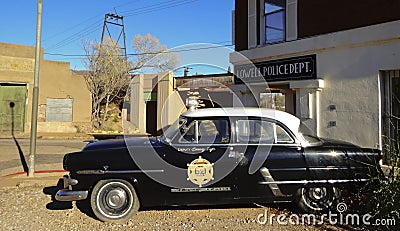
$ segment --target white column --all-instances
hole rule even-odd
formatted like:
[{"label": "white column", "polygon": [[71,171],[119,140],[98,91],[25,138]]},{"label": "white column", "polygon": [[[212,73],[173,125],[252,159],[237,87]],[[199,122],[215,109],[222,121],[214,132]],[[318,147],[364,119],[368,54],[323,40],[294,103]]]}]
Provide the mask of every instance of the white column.
[{"label": "white column", "polygon": [[318,135],[320,132],[320,93],[324,86],[324,82],[321,78],[316,80],[292,81],[290,84],[290,88],[296,90],[296,116],[298,117],[314,130]]},{"label": "white column", "polygon": [[146,115],[145,113],[146,105],[144,101],[143,83],[143,79],[144,75],[142,74],[138,74],[140,75],[135,76],[132,81],[130,85],[131,96],[130,101],[130,108],[131,122],[140,132],[145,133],[146,131]]}]

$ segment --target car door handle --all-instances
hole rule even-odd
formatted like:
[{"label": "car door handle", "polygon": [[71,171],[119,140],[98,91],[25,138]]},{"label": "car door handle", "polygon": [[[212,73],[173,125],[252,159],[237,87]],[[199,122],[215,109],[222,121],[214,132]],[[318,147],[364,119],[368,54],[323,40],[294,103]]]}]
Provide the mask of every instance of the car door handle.
[{"label": "car door handle", "polygon": [[229,147],[229,153],[228,157],[231,158],[235,158],[236,157],[236,153],[237,153],[234,149],[233,147]]},{"label": "car door handle", "polygon": [[229,149],[229,153],[228,157],[232,158],[241,159],[244,157],[244,153],[242,152],[235,151],[233,147],[230,147]]}]

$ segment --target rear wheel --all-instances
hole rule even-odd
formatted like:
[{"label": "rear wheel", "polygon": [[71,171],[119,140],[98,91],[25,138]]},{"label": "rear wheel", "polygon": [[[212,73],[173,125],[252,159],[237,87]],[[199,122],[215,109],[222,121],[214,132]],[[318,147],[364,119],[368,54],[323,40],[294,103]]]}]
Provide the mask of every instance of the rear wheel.
[{"label": "rear wheel", "polygon": [[320,187],[304,187],[299,189],[296,194],[295,199],[296,204],[304,211],[308,213],[319,213],[324,212],[330,209],[334,205],[335,205],[340,198],[340,191],[338,188],[330,186],[322,186]]},{"label": "rear wheel", "polygon": [[122,223],[127,221],[138,211],[140,204],[135,190],[132,185],[128,182],[124,180],[116,179],[108,179],[99,181],[95,186],[92,191],[90,199],[90,204],[93,212],[99,220],[107,222],[115,222]]}]

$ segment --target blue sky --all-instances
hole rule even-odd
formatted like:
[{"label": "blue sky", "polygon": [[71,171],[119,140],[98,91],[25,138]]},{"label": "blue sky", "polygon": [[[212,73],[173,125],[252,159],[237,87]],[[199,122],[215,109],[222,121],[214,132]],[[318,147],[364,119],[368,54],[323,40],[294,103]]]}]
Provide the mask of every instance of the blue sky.
[{"label": "blue sky", "polygon": [[[135,34],[145,34],[149,33],[156,37],[169,48],[196,43],[209,43],[227,46],[232,43],[232,11],[234,7],[234,0],[154,0],[150,1],[142,0],[70,0],[66,1],[50,0],[43,0],[42,33],[42,46],[45,52],[45,59],[71,62],[71,69],[84,69],[79,57],[53,55],[49,54],[77,55],[84,54],[82,41],[89,40],[100,41],[105,13],[116,13],[124,17],[124,22],[126,35],[127,53],[130,53],[132,41]],[[2,0],[2,11],[3,21],[0,25],[0,42],[28,45],[35,46],[36,30],[37,0]],[[226,66],[229,62],[229,57],[226,57]],[[209,49],[211,56],[214,49]],[[117,29],[119,27],[109,27]]]}]

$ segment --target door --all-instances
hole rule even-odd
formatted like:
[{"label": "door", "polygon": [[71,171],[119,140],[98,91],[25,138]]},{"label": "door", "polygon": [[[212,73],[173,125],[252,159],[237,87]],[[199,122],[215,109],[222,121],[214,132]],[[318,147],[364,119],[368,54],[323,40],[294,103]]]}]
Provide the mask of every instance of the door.
[{"label": "door", "polygon": [[262,198],[271,199],[275,197],[282,197],[290,194],[294,191],[296,186],[287,182],[304,180],[306,175],[305,161],[300,146],[283,125],[273,121],[263,120],[259,118],[246,118],[236,120],[236,144],[234,148],[238,154],[242,156],[236,171],[238,188],[238,198],[244,199],[257,198]]},{"label": "door", "polygon": [[184,169],[186,174],[176,177],[181,179],[181,187],[177,188],[171,188],[171,194],[166,204],[182,204],[186,205],[227,203],[233,199],[237,193],[233,188],[235,178],[230,173],[229,168],[233,169],[235,165],[235,161],[228,157],[227,153],[231,135],[229,118],[214,118],[210,117],[208,118],[196,118],[188,120],[182,126],[178,135],[172,141],[170,146],[164,148],[161,156],[166,162],[179,168]]},{"label": "door", "polygon": [[27,89],[26,85],[18,85],[4,84],[0,84],[0,131],[23,132],[24,130],[25,117],[25,113],[26,99]]}]

